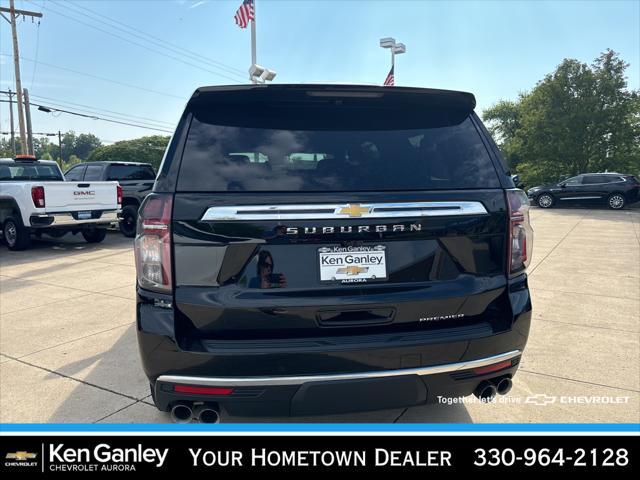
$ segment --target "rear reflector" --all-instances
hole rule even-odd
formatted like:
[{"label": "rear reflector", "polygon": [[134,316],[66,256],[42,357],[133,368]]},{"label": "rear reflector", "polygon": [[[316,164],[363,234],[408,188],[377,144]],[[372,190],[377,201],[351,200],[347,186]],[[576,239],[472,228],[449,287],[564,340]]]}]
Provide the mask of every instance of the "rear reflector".
[{"label": "rear reflector", "polygon": [[196,386],[178,385],[174,385],[174,391],[179,393],[183,393],[203,395],[228,395],[234,392],[234,388],[204,387]]},{"label": "rear reflector", "polygon": [[508,360],[494,364],[482,367],[474,368],[473,373],[477,375],[482,375],[501,370],[507,368],[511,367],[513,361],[509,360]]}]

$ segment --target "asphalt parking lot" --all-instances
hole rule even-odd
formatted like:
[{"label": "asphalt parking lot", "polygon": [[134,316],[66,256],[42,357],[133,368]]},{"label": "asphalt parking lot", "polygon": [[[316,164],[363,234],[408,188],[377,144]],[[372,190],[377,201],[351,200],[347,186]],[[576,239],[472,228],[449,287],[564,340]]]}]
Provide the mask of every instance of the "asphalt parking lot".
[{"label": "asphalt parking lot", "polygon": [[[640,422],[640,209],[618,211],[573,209],[531,210],[535,238],[530,280],[535,312],[529,342],[511,392],[492,404],[444,404],[344,416],[284,419],[263,419],[259,421],[420,422]],[[132,241],[112,231],[103,243],[95,246],[69,235],[59,240],[37,241],[29,251],[11,252],[0,244],[0,422],[170,422],[169,415],[157,411],[150,400],[148,384],[140,366],[136,344],[134,290],[135,274]],[[223,417],[223,421],[249,421],[245,419]]]}]

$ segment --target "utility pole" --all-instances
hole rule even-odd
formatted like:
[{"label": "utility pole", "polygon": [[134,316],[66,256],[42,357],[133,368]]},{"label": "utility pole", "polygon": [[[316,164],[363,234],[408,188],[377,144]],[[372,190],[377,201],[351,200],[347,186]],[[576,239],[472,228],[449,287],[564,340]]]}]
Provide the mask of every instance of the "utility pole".
[{"label": "utility pole", "polygon": [[13,102],[12,98],[13,94],[9,88],[8,91],[9,100],[10,114],[10,133],[11,143],[13,154],[14,159],[17,154],[16,150],[15,139],[15,133],[13,113]]},{"label": "utility pole", "polygon": [[59,129],[58,133],[59,147],[59,166],[62,170],[63,163],[62,146],[61,132]]},{"label": "utility pole", "polygon": [[10,0],[10,8],[0,7],[0,12],[6,12],[10,14],[10,21],[12,30],[14,61],[16,84],[16,91],[18,110],[18,115],[20,135],[21,145],[21,153],[26,154],[28,150],[25,127],[25,119],[23,107],[22,92],[22,87],[19,62],[19,52],[17,32],[17,15],[36,17],[42,17],[42,13],[23,10],[16,10],[14,4],[14,0]]},{"label": "utility pole", "polygon": [[27,136],[27,146],[28,144],[27,153],[29,155],[35,155],[34,149],[32,128],[30,107],[29,94],[27,89],[25,87],[24,91],[24,101],[26,118]]}]

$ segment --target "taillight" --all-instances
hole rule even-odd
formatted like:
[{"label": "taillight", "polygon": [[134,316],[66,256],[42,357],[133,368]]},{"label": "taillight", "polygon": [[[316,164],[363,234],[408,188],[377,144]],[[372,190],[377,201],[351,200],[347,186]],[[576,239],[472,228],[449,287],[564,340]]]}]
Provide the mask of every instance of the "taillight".
[{"label": "taillight", "polygon": [[45,208],[45,194],[43,186],[35,186],[37,187],[32,187],[31,192],[32,199],[35,207],[40,208]]},{"label": "taillight", "polygon": [[533,231],[530,224],[529,213],[529,201],[524,191],[517,189],[511,189],[507,191],[507,198],[509,210],[509,246],[508,251],[509,273],[514,274],[525,270],[531,261],[531,257],[533,240]]},{"label": "taillight", "polygon": [[136,261],[137,279],[140,287],[166,293],[171,292],[172,288],[171,259],[170,236],[171,234],[170,227],[172,208],[172,196],[164,194],[152,194],[147,197],[142,205],[138,216],[137,231],[134,247]]},{"label": "taillight", "polygon": [[117,202],[118,206],[120,206],[122,205],[123,195],[123,190],[121,186],[119,185],[117,185]]}]

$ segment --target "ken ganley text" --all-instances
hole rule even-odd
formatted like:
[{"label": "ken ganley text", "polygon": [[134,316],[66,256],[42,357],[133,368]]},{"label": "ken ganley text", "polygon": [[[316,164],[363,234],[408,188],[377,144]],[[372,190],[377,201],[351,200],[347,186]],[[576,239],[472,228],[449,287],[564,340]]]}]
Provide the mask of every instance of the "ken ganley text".
[{"label": "ken ganley text", "polygon": [[254,448],[248,453],[238,450],[226,450],[218,451],[188,448],[193,461],[192,466],[197,467],[305,467],[323,466],[328,467],[353,466],[365,466],[369,465],[393,467],[451,467],[451,451],[429,450],[406,451],[377,448],[371,451],[359,450],[271,450],[263,448]]},{"label": "ken ganley text", "polygon": [[85,472],[104,471],[136,471],[136,464],[148,464],[161,468],[166,462],[169,448],[144,448],[141,444],[128,448],[116,448],[105,443],[101,443],[91,448],[82,448],[68,447],[63,444],[50,444],[48,449],[49,457],[49,463],[47,467],[49,471],[81,471]]}]

